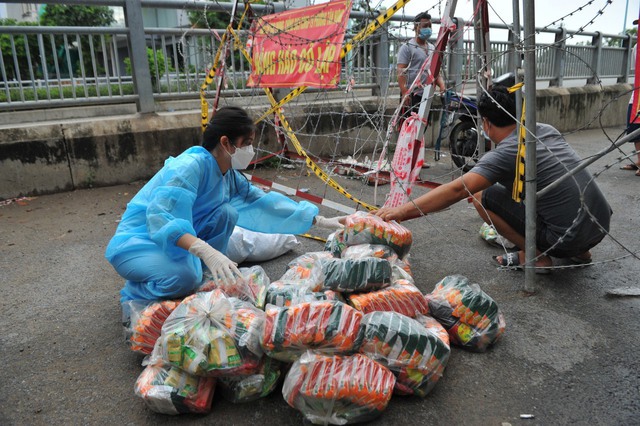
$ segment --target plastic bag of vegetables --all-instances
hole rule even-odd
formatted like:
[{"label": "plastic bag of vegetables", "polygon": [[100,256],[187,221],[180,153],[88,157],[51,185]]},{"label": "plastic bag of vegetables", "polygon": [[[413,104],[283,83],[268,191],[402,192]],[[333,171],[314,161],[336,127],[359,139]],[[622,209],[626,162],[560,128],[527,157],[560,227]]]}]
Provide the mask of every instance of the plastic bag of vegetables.
[{"label": "plastic bag of vegetables", "polygon": [[343,238],[345,246],[351,246],[361,244],[381,244],[391,247],[399,257],[400,259],[404,259],[409,253],[410,248],[412,244],[412,233],[405,227],[394,221],[388,222],[370,213],[361,212],[357,212],[346,217],[345,220]]},{"label": "plastic bag of vegetables", "polygon": [[266,315],[260,341],[263,349],[268,355],[282,361],[291,362],[297,359],[308,349],[312,349],[325,353],[349,353],[357,350],[360,343],[360,322],[363,314],[346,304],[338,301],[314,301],[300,303],[286,307],[277,307],[269,304],[266,309]]},{"label": "plastic bag of vegetables", "polygon": [[231,285],[213,279],[210,271],[206,270],[202,283],[198,289],[199,292],[206,292],[218,289],[222,290],[228,296],[248,301],[258,308],[263,309],[268,285],[270,284],[270,280],[263,268],[257,265],[247,268],[238,268],[243,277]]},{"label": "plastic bag of vegetables", "polygon": [[486,351],[488,347],[498,341],[505,331],[505,320],[496,302],[482,290],[478,284],[470,284],[466,277],[459,275],[454,275],[446,277],[437,284],[432,292],[425,296],[429,306],[429,313],[440,322],[449,333],[451,344],[467,349],[480,352]]},{"label": "plastic bag of vegetables", "polygon": [[391,370],[396,377],[395,392],[404,395],[413,394],[424,397],[430,392],[442,375],[448,361],[451,348],[434,333],[415,320],[401,314],[393,312],[373,312],[364,316],[361,326],[364,331],[363,341],[359,351],[379,362]]},{"label": "plastic bag of vegetables", "polygon": [[235,403],[241,403],[253,401],[268,395],[274,390],[281,378],[283,367],[282,363],[270,357],[264,356],[257,370],[251,374],[242,376],[222,377],[218,378],[218,388],[224,398],[229,401]]},{"label": "plastic bag of vegetables", "polygon": [[153,302],[132,300],[124,302],[122,306],[123,308],[123,321],[125,337],[127,343],[132,351],[148,355],[151,353],[156,341],[161,334],[162,327],[166,319],[180,303],[180,300],[169,300]]},{"label": "plastic bag of vegetables", "polygon": [[166,362],[193,374],[201,376],[228,376],[242,374],[249,374],[256,369],[263,355],[259,342],[260,331],[264,321],[264,313],[248,302],[226,296],[220,289],[209,292],[200,292],[186,298],[167,319],[162,329],[162,334],[156,343],[152,355],[161,358]]},{"label": "plastic bag of vegetables", "polygon": [[372,257],[366,257],[358,259],[339,259],[335,258],[322,260],[321,262],[324,279],[324,288],[344,293],[348,293],[369,291],[386,287],[390,285],[392,277],[392,269],[389,260]]},{"label": "plastic bag of vegetables", "polygon": [[346,296],[348,303],[356,309],[366,314],[375,311],[387,311],[400,313],[410,317],[414,317],[419,314],[428,314],[428,305],[423,295],[420,290],[407,280],[396,280],[391,286],[383,289],[365,293],[350,294]]},{"label": "plastic bag of vegetables", "polygon": [[217,380],[212,377],[199,377],[186,372],[174,366],[168,365],[158,358],[145,360],[145,368],[136,381],[134,388],[135,394],[143,399],[146,405],[154,412],[172,415],[187,413],[207,413],[211,411],[211,405]]},{"label": "plastic bag of vegetables", "polygon": [[346,356],[326,356],[308,351],[297,361],[292,366],[285,379],[283,386],[283,396],[288,404],[302,413],[307,420],[314,424],[331,424],[342,425],[372,420],[384,411],[392,395],[395,382],[395,377],[391,372],[380,364],[361,354]]},{"label": "plastic bag of vegetables", "polygon": [[279,280],[271,283],[267,290],[266,303],[280,307],[286,307],[304,302],[319,300],[337,300],[345,303],[345,301],[341,294],[331,290],[326,290],[318,292],[311,291],[309,288],[296,281],[285,281]]}]

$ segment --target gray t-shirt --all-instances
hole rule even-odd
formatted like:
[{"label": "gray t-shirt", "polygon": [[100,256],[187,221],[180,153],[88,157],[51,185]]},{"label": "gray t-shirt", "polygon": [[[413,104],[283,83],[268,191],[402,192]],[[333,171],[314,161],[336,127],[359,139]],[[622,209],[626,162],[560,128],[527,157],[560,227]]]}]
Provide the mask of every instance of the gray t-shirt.
[{"label": "gray t-shirt", "polygon": [[[583,169],[575,174],[572,178],[567,179],[552,191],[537,199],[538,220],[543,222],[551,232],[559,238],[563,236],[564,242],[573,244],[590,243],[602,237],[602,231],[598,228],[598,223],[608,231],[611,213],[611,209],[603,194],[587,170]],[[558,179],[580,163],[580,158],[555,128],[546,124],[537,124],[536,133],[539,140],[536,151],[537,159],[537,190],[539,191]],[[500,183],[512,192],[516,168],[517,134],[514,132],[481,158],[469,173],[477,173],[493,183]],[[582,209],[581,192],[584,192],[584,205],[599,223],[592,222],[586,210]],[[572,227],[575,219],[577,223]]]},{"label": "gray t-shirt", "polygon": [[[407,65],[406,71],[407,79],[407,87],[408,89],[417,76],[422,65],[429,55],[435,50],[435,46],[428,42],[421,47],[414,38],[401,46],[398,52],[398,56],[397,63],[400,65]],[[421,76],[421,81],[423,85],[426,84],[427,73],[425,71]],[[412,94],[421,95],[424,91],[420,89]]]}]

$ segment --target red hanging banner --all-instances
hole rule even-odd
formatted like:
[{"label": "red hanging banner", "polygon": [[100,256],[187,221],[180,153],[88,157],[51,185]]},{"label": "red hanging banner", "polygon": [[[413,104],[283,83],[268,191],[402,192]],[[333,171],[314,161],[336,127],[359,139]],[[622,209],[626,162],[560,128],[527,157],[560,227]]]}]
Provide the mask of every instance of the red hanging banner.
[{"label": "red hanging banner", "polygon": [[305,86],[319,88],[335,88],[339,80],[341,67],[340,54],[345,34],[345,29],[351,6],[351,0],[337,0],[325,3],[265,16],[256,19],[252,36],[252,71],[246,85],[253,87],[290,88],[292,87]]}]

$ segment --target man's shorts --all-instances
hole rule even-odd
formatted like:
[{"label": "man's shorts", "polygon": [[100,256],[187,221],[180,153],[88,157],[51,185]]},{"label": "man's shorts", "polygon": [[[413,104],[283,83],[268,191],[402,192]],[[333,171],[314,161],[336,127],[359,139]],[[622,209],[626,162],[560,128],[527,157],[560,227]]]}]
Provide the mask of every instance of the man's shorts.
[{"label": "man's shorts", "polygon": [[[513,200],[511,192],[503,186],[499,184],[495,184],[490,187],[482,191],[482,203],[483,207],[500,217],[513,229],[520,235],[525,236],[525,207],[524,203],[518,203]],[[601,239],[594,243],[587,246],[577,246],[569,242],[553,245],[557,240],[557,234],[550,231],[545,223],[537,215],[536,222],[536,245],[538,249],[548,255],[560,258],[566,258],[582,254],[590,249],[598,243]]]}]

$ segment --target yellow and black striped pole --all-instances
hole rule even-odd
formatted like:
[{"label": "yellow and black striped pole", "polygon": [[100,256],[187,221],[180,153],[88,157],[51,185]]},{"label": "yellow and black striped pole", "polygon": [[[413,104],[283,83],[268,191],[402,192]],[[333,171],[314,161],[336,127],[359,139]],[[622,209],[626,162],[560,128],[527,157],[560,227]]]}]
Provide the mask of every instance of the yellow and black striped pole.
[{"label": "yellow and black striped pole", "polygon": [[[209,120],[209,112],[208,103],[206,97],[206,88],[211,85],[215,79],[217,70],[218,70],[223,52],[226,52],[227,46],[227,40],[230,34],[233,30],[232,24],[230,23],[222,37],[212,65],[203,82],[200,88],[201,120],[201,129],[204,133]],[[238,28],[240,28],[250,9],[250,1],[245,4],[245,9],[238,23]],[[219,96],[220,87],[218,87],[217,94],[216,96]],[[233,23],[233,15],[231,19]],[[223,61],[226,58],[222,58]]]},{"label": "yellow and black striped pole", "polygon": [[[525,102],[523,96],[521,117],[520,122],[518,136],[518,146],[516,158],[516,170],[512,193],[513,200],[517,202],[521,202],[524,190],[525,172],[525,154],[526,150],[525,145],[526,134],[525,113]],[[508,89],[509,93],[513,93],[523,87],[523,83],[518,83]]]}]

